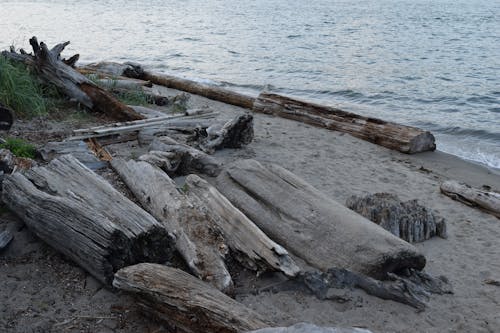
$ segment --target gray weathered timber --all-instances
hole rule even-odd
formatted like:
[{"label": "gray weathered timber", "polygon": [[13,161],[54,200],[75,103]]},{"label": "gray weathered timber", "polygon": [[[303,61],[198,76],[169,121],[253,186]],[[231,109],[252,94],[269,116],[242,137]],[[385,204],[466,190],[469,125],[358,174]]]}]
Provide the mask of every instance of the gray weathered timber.
[{"label": "gray weathered timber", "polygon": [[37,37],[32,37],[30,40],[34,55],[23,53],[16,53],[12,47],[10,51],[3,51],[2,55],[14,61],[22,62],[36,71],[39,77],[48,84],[53,84],[69,97],[74,99],[87,107],[103,113],[120,120],[132,120],[143,119],[144,117],[125,105],[109,93],[95,84],[89,79],[61,60],[60,54],[70,42],[60,43],[50,50],[44,42],[38,43]]},{"label": "gray weathered timber", "polygon": [[192,173],[201,173],[213,177],[219,175],[221,168],[221,163],[216,159],[199,150],[187,145],[181,144],[168,137],[165,136],[154,139],[149,148],[149,153],[139,157],[139,159],[150,163],[159,167],[171,176],[180,176]]},{"label": "gray weathered timber", "polygon": [[427,151],[432,151],[436,149],[435,140],[434,136],[429,132],[413,127],[398,124],[374,118],[362,116],[334,108],[307,102],[292,98],[266,92],[262,92],[255,101],[253,107],[254,112],[264,113],[273,115],[306,123],[311,125],[348,133],[354,136],[391,149],[410,154]]},{"label": "gray weathered timber", "polygon": [[214,152],[215,150],[225,148],[239,148],[250,143],[254,139],[253,116],[249,113],[237,116],[233,119],[223,124],[212,125],[206,129],[207,136],[199,141],[199,148],[203,151],[210,154]]},{"label": "gray weathered timber", "polygon": [[103,283],[111,283],[115,271],[125,266],[143,261],[160,262],[167,260],[173,249],[173,236],[169,235],[163,226],[150,215],[125,197],[104,180],[91,171],[69,154],[53,160],[46,167],[35,167],[23,173],[16,173],[6,177],[3,188],[3,200],[9,208],[18,215],[35,234],[48,244],[69,257]]},{"label": "gray weathered timber", "polygon": [[466,184],[450,180],[443,183],[440,187],[442,193],[469,206],[477,207],[499,218],[500,218],[500,193],[490,190],[485,190],[474,188]]},{"label": "gray weathered timber", "polygon": [[270,164],[263,165],[254,160],[240,160],[225,168],[216,179],[216,188],[272,239],[280,244],[293,254],[301,258],[314,267],[324,270],[334,267],[344,268],[377,278],[385,278],[388,273],[407,268],[421,269],[425,266],[426,258],[410,244],[398,238],[372,222],[327,197],[309,184],[290,172],[276,165]]},{"label": "gray weathered timber", "polygon": [[447,238],[445,220],[435,215],[433,211],[419,204],[417,200],[413,200],[402,202],[396,195],[387,193],[377,193],[361,197],[353,196],[347,199],[346,206],[356,212],[389,231],[393,234],[411,243],[424,241],[432,237],[437,236],[443,238]]},{"label": "gray weathered timber", "polygon": [[140,202],[142,206],[163,224],[167,230],[176,235],[176,248],[186,262],[193,274],[215,286],[216,288],[225,292],[230,292],[233,287],[233,283],[224,261],[227,250],[225,240],[213,223],[208,211],[194,204],[186,195],[179,192],[174,181],[164,172],[158,168],[144,161],[137,162],[132,160],[126,162],[119,159],[113,159],[112,166]]},{"label": "gray weathered timber", "polygon": [[63,155],[70,154],[91,170],[97,170],[107,166],[106,162],[100,161],[93,152],[89,148],[87,144],[83,141],[65,141],[61,142],[49,142],[42,147],[38,150],[44,161],[49,161],[55,158]]},{"label": "gray weathered timber", "polygon": [[300,270],[288,253],[284,248],[270,239],[250,220],[214,187],[201,178],[195,175],[189,175],[186,179],[186,190],[189,198],[196,204],[198,204],[209,212],[211,219],[223,233],[225,239],[239,262],[250,269],[257,270],[266,270],[271,269],[283,272],[286,276],[295,276]]},{"label": "gray weathered timber", "polygon": [[124,268],[116,273],[113,286],[134,296],[138,304],[144,312],[165,322],[174,328],[184,332],[193,333],[205,332],[210,333],[233,333],[249,331],[269,326],[259,315],[206,283],[180,270],[165,266],[144,263]]}]

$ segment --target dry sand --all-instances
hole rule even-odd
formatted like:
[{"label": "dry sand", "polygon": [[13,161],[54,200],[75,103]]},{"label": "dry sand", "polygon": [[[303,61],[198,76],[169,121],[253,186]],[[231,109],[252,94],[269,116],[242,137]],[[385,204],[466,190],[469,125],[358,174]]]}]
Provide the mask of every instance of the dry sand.
[{"label": "dry sand", "polygon": [[[252,158],[262,161],[276,163],[299,175],[328,196],[342,203],[350,196],[379,192],[392,192],[404,200],[415,199],[445,218],[448,224],[448,239],[435,238],[415,245],[427,256],[426,271],[433,275],[445,275],[450,281],[454,290],[454,295],[433,295],[425,311],[419,313],[409,306],[376,298],[359,291],[352,292],[355,300],[342,304],[331,301],[321,301],[312,296],[292,291],[254,295],[242,292],[258,281],[244,273],[236,279],[239,292],[237,299],[279,325],[288,325],[304,321],[326,326],[363,327],[375,332],[500,332],[500,287],[483,283],[487,279],[500,280],[500,219],[454,201],[440,193],[439,184],[448,179],[463,181],[475,186],[487,185],[500,190],[500,173],[439,152],[409,156],[360,140],[349,135],[316,128],[295,122],[263,115],[255,115],[255,140],[243,149],[218,151],[215,156],[226,162],[241,158]],[[4,214],[0,223],[0,230],[6,227],[15,231],[15,238],[7,250],[0,254],[0,332],[151,332],[167,328],[142,317],[135,309],[133,301],[126,296],[105,289],[85,272],[34,237],[18,222]],[[190,101],[192,107],[208,106],[221,114],[221,118],[229,118],[244,110],[193,95]],[[118,145],[109,149],[121,155],[131,154],[135,147],[127,146],[127,151]],[[175,90],[161,89],[169,94],[176,94]]]}]

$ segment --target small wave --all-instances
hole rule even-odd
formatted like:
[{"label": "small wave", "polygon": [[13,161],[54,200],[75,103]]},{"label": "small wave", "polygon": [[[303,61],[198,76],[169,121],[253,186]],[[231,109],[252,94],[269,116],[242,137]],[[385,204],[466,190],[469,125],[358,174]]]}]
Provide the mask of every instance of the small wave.
[{"label": "small wave", "polygon": [[472,137],[480,139],[497,140],[500,142],[500,133],[496,132],[492,132],[485,130],[481,130],[469,128],[465,128],[457,126],[449,127],[442,127],[438,125],[432,126],[434,131],[446,134],[467,137]]},{"label": "small wave", "polygon": [[304,36],[302,35],[288,35],[287,38],[290,39],[294,39],[299,38]]}]

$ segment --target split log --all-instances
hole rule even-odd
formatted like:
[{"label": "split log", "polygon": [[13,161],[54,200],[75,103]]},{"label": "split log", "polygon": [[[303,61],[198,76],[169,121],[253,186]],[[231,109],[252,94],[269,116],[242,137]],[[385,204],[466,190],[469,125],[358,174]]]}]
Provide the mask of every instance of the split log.
[{"label": "split log", "polygon": [[446,223],[444,219],[436,216],[433,211],[419,204],[417,200],[412,200],[405,202],[400,201],[396,195],[387,193],[377,193],[363,197],[353,196],[347,199],[346,204],[347,207],[379,225],[393,234],[409,242],[421,242],[436,236],[446,239]]},{"label": "split log", "polygon": [[459,183],[455,181],[445,181],[440,188],[442,193],[471,207],[477,207],[499,218],[500,218],[500,193],[489,190],[483,190],[471,187],[468,185],[463,183]]},{"label": "split log", "polygon": [[233,286],[232,280],[224,261],[227,249],[224,239],[213,223],[205,210],[195,205],[184,195],[177,190],[175,182],[159,169],[145,162],[126,161],[115,159],[110,163],[114,169],[140,202],[144,208],[163,224],[168,231],[176,235],[176,248],[183,258],[192,272],[199,278],[208,282],[221,291],[230,292]]},{"label": "split log", "polygon": [[250,143],[253,139],[254,135],[253,122],[253,116],[248,113],[246,114],[240,115],[222,125],[221,124],[213,125],[207,128],[206,131],[207,136],[199,141],[199,148],[206,153],[213,153],[216,149],[229,148],[239,148]]},{"label": "split log", "polygon": [[259,95],[253,106],[253,111],[277,116],[298,121],[312,125],[346,133],[359,138],[385,147],[391,149],[410,154],[427,151],[432,151],[436,148],[434,136],[429,132],[414,127],[406,126],[373,118],[367,117],[344,111],[335,108],[307,102],[271,93],[264,92]]},{"label": "split log", "polygon": [[173,243],[172,238],[158,221],[125,197],[104,180],[91,171],[69,154],[53,160],[45,167],[35,167],[25,172],[12,174],[3,181],[3,200],[12,212],[18,215],[35,234],[47,243],[73,260],[97,279],[106,284],[111,284],[115,270],[141,261],[160,262],[167,260],[172,251]]},{"label": "split log", "polygon": [[282,245],[289,251],[310,265],[325,271],[332,267],[344,268],[377,278],[386,278],[388,273],[395,272],[408,268],[422,269],[425,265],[425,257],[411,245],[393,235],[377,225],[327,197],[309,184],[290,172],[276,165],[271,164],[263,165],[253,160],[240,160],[225,168],[217,178],[215,187],[272,239]]},{"label": "split log", "polygon": [[185,187],[190,199],[196,198],[196,201],[209,212],[211,219],[222,232],[230,248],[237,259],[241,263],[246,267],[253,270],[266,270],[271,269],[283,272],[286,276],[295,276],[300,270],[288,253],[284,248],[270,239],[250,220],[240,211],[230,203],[228,199],[206,181],[195,175],[189,175],[186,179]]},{"label": "split log", "polygon": [[12,241],[13,237],[12,233],[7,230],[0,233],[0,251],[4,250],[9,244]]},{"label": "split log", "polygon": [[142,308],[145,313],[155,317],[171,325],[173,330],[179,329],[184,332],[233,333],[249,331],[269,326],[258,314],[205,283],[178,269],[159,265],[145,263],[124,268],[116,273],[113,286],[127,292],[135,297],[138,305]]},{"label": "split log", "polygon": [[99,87],[86,77],[62,61],[60,55],[69,42],[62,43],[49,50],[45,43],[38,43],[36,37],[31,37],[30,42],[35,55],[24,53],[16,53],[12,47],[10,51],[2,51],[3,56],[12,60],[22,62],[36,71],[41,79],[46,83],[54,85],[68,96],[74,99],[83,105],[89,108],[108,115],[119,120],[135,120],[144,118],[112,96],[110,93]]},{"label": "split log", "polygon": [[160,137],[153,140],[149,149],[149,153],[139,157],[140,160],[148,162],[160,168],[171,176],[180,176],[192,173],[201,173],[213,177],[217,176],[221,170],[221,162],[203,152],[187,145],[181,144],[168,137]]}]

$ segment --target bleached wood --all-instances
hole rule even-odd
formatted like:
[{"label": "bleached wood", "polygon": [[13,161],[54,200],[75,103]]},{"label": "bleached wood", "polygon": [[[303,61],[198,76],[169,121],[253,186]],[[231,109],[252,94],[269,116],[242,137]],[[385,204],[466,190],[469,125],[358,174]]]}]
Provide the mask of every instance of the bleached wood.
[{"label": "bleached wood", "polygon": [[499,218],[500,218],[500,193],[489,190],[483,190],[472,187],[466,184],[450,180],[443,183],[440,188],[442,193],[456,200],[473,207],[477,207]]}]

